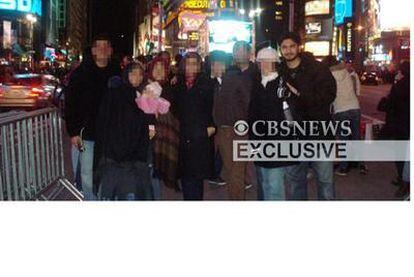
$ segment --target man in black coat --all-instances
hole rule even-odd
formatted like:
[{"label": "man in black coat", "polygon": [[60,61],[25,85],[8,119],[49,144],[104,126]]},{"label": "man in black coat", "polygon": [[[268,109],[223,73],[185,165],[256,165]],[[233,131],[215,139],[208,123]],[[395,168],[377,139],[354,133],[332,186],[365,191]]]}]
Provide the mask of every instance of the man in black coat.
[{"label": "man in black coat", "polygon": [[[280,41],[280,47],[283,60],[281,66],[282,77],[286,80],[287,86],[294,96],[291,107],[293,110],[294,117],[304,121],[317,121],[320,127],[323,122],[328,122],[332,120],[331,110],[331,106],[336,97],[336,82],[329,69],[316,60],[308,53],[300,53],[300,37],[294,33],[290,33],[283,35]],[[309,167],[313,168],[317,176],[318,184],[318,198],[321,200],[331,200],[335,199],[335,193],[333,177],[333,161],[313,161],[311,162],[302,162],[298,165],[289,168],[287,175],[291,190],[291,198],[294,200],[307,200],[307,174]],[[320,131],[318,136],[312,136],[308,135],[306,139],[311,140],[330,140],[334,139],[334,134],[330,133],[323,133],[319,127]],[[312,130],[306,130],[309,135]]]},{"label": "man in black coat", "polygon": [[107,89],[107,84],[110,77],[115,75],[119,75],[120,71],[119,65],[116,65],[111,62],[112,48],[109,38],[103,35],[95,37],[91,50],[91,56],[87,55],[81,64],[73,73],[69,82],[65,99],[65,113],[66,127],[71,139],[72,146],[81,152],[79,159],[81,171],[81,175],[82,189],[84,194],[85,200],[95,200],[96,198],[93,192],[93,164],[94,156],[95,126],[96,120],[102,97]]},{"label": "man in black coat", "polygon": [[[386,131],[386,138],[396,140],[410,140],[410,63],[406,61],[400,65],[400,72],[403,77],[392,86],[390,93],[384,100],[381,100],[380,110],[386,112],[386,126],[384,127]],[[409,163],[401,161],[396,161],[397,175],[398,173],[397,179],[392,183],[400,187],[399,188],[396,194],[397,197],[402,197],[408,194],[409,190],[409,175],[404,181],[404,169],[405,165],[409,170]]]}]

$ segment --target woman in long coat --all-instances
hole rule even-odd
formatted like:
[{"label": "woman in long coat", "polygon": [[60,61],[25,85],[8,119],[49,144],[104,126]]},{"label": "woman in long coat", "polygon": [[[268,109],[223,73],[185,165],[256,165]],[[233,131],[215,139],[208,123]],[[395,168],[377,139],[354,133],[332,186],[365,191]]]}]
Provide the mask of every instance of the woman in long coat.
[{"label": "woman in long coat", "polygon": [[156,135],[154,139],[154,163],[156,174],[163,182],[168,187],[178,190],[178,159],[179,137],[179,123],[177,117],[174,92],[171,87],[168,76],[169,72],[169,63],[165,60],[161,58],[155,58],[149,66],[148,73],[148,78],[152,81],[157,81],[163,88],[161,96],[170,102],[171,105],[170,110],[167,114],[157,116],[155,130],[156,128]]},{"label": "woman in long coat", "polygon": [[176,101],[179,123],[180,121],[180,145],[179,156],[180,174],[184,200],[203,200],[203,180],[209,177],[210,161],[211,157],[210,144],[210,138],[215,132],[212,115],[213,97],[214,92],[208,77],[201,72],[202,59],[197,53],[191,52],[184,57],[181,66],[181,75],[174,89],[176,92]]}]

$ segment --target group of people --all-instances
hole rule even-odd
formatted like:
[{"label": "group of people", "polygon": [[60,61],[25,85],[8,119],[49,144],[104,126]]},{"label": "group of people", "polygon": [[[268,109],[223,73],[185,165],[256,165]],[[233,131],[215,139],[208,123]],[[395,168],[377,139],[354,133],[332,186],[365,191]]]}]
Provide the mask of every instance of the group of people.
[{"label": "group of people", "polygon": [[[252,62],[252,50],[248,42],[240,41],[235,43],[232,56],[220,51],[213,51],[204,61],[197,52],[188,52],[172,66],[169,52],[162,52],[150,61],[125,60],[121,66],[112,60],[112,49],[109,37],[99,36],[94,39],[90,58],[84,60],[71,75],[65,98],[65,117],[67,129],[73,146],[72,155],[75,172],[79,173],[79,182],[86,200],[161,200],[161,185],[183,192],[183,200],[202,200],[204,195],[204,181],[213,179],[216,184],[227,185],[228,200],[246,200],[246,184],[252,183],[248,162],[233,160],[233,141],[247,139],[273,140],[297,138],[283,138],[269,134],[258,138],[251,132],[243,136],[234,132],[234,124],[240,120],[251,123],[258,120],[270,120],[278,122],[287,120],[304,121],[316,121],[347,120],[351,122],[352,135],[340,139],[359,139],[360,110],[357,97],[359,85],[343,65],[331,57],[319,63],[310,53],[302,52],[300,37],[294,33],[286,33],[279,42],[279,52],[270,47],[260,50],[255,58],[256,62]],[[315,173],[319,200],[335,200],[334,165],[333,161],[285,162],[277,161],[254,162],[257,181],[257,200],[308,200],[307,186],[309,169]],[[339,175],[346,175],[349,169],[348,163],[341,163],[337,171]],[[334,139],[337,134],[325,135],[315,138],[321,140]],[[366,173],[366,165],[360,164],[361,173]]]}]

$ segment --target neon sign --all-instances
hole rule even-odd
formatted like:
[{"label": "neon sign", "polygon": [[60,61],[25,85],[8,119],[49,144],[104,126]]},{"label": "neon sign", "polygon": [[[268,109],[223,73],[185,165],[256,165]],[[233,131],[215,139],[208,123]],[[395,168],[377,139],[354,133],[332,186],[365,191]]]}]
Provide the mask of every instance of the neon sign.
[{"label": "neon sign", "polygon": [[344,19],[347,18],[352,17],[352,8],[353,10],[352,4],[352,0],[336,0],[335,3],[335,24],[338,25],[342,24],[344,23]]},{"label": "neon sign", "polygon": [[0,10],[12,10],[22,12],[31,13],[36,14],[40,16],[42,13],[42,9],[41,0],[0,0]]}]

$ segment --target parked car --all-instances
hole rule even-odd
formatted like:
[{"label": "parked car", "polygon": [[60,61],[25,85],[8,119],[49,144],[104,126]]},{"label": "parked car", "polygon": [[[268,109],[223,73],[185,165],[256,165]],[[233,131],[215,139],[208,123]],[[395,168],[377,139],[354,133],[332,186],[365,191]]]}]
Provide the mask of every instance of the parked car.
[{"label": "parked car", "polygon": [[41,74],[17,74],[8,82],[0,85],[0,108],[5,109],[36,109],[46,107],[52,105],[53,98],[58,92],[60,88],[58,79],[51,75]]},{"label": "parked car", "polygon": [[366,85],[376,85],[376,86],[380,84],[381,80],[378,73],[373,71],[369,72],[365,71],[361,76],[361,84]]}]

